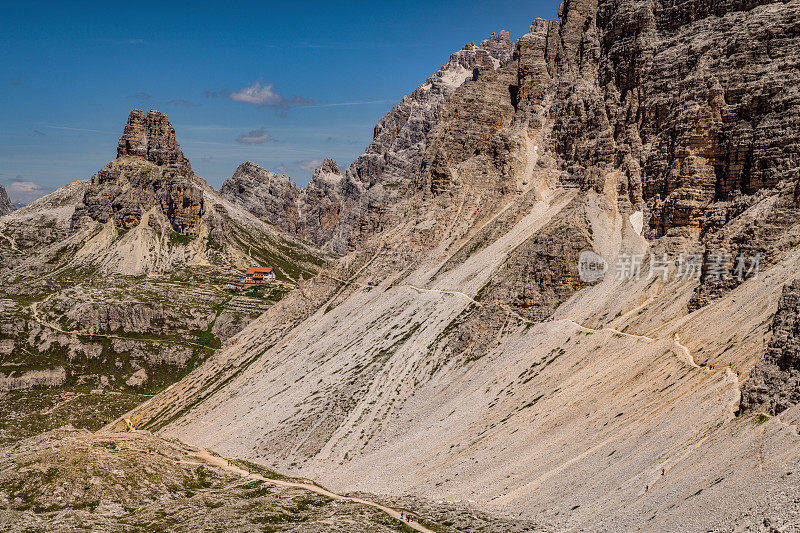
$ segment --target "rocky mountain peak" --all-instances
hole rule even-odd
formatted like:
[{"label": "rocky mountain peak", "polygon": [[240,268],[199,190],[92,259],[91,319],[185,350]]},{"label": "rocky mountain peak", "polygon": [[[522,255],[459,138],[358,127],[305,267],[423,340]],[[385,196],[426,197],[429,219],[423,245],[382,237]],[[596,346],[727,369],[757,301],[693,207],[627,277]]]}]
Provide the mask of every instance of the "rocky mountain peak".
[{"label": "rocky mountain peak", "polygon": [[541,18],[536,18],[531,24],[529,31],[530,34],[542,34],[546,36],[548,32],[550,24],[548,20]]},{"label": "rocky mountain peak", "polygon": [[0,184],[0,216],[7,214],[14,210],[15,208],[13,204],[10,200],[4,187]]},{"label": "rocky mountain peak", "polygon": [[123,134],[118,143],[117,157],[130,156],[141,157],[157,165],[175,169],[186,175],[192,175],[193,171],[188,160],[184,155],[176,138],[175,131],[166,114],[151,109],[146,116],[140,109],[133,109],[129,115]]},{"label": "rocky mountain peak", "polygon": [[247,161],[238,166],[232,178],[241,178],[246,177],[257,184],[264,185],[268,185],[274,183],[289,183],[292,179],[287,175],[270,171],[251,161]]},{"label": "rocky mountain peak", "polygon": [[266,220],[287,231],[297,233],[297,227],[298,209],[296,204],[299,191],[291,181],[290,176],[269,171],[255,163],[248,161],[238,167],[231,178],[225,181],[220,190],[221,195],[233,203],[242,207],[261,219]]},{"label": "rocky mountain peak", "polygon": [[122,136],[118,144],[117,158],[94,175],[81,205],[77,207],[73,216],[73,225],[77,225],[84,217],[103,224],[112,219],[116,226],[126,230],[138,226],[147,214],[147,223],[152,227],[160,229],[172,228],[176,233],[197,235],[205,210],[203,189],[207,186],[202,179],[194,175],[189,161],[183,154],[175,135],[175,131],[166,114],[151,110],[146,116],[141,110],[134,109],[130,114]]},{"label": "rocky mountain peak", "polygon": [[339,169],[338,165],[334,159],[326,158],[320,166],[315,171],[315,175],[320,172],[339,174],[341,173]]}]

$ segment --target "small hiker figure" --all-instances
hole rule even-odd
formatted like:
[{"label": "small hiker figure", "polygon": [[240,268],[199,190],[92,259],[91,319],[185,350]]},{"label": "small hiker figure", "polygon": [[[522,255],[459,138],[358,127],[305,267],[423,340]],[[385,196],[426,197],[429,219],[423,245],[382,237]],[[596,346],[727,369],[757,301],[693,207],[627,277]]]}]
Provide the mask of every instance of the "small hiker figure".
[{"label": "small hiker figure", "polygon": [[404,518],[404,511],[401,510],[400,515],[401,520],[405,519]]},{"label": "small hiker figure", "polygon": [[662,476],[666,475],[665,474],[665,468],[662,468]]}]

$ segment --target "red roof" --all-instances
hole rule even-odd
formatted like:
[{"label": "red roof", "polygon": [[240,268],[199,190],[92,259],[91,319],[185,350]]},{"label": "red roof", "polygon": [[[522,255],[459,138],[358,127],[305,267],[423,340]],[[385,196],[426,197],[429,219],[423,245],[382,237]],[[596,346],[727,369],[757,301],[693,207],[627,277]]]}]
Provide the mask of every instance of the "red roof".
[{"label": "red roof", "polygon": [[256,274],[262,275],[271,273],[273,271],[273,267],[250,267],[245,274],[247,276],[252,276]]}]

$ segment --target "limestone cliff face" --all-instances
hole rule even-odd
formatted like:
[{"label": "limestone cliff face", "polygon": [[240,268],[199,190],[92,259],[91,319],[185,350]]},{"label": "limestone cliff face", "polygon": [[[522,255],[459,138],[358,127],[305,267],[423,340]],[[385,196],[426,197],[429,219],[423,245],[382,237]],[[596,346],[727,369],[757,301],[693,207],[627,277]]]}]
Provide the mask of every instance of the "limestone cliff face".
[{"label": "limestone cliff face", "polygon": [[[417,178],[417,186],[439,195],[459,186],[468,162],[484,158],[481,173],[502,176],[507,191],[525,184],[527,177],[519,175],[527,141],[533,141],[533,170],[547,172],[546,186],[616,193],[618,207],[622,212],[645,211],[645,236],[681,251],[688,242],[699,242],[708,254],[723,253],[729,258],[726,268],[732,272],[737,255],[762,256],[767,262],[797,241],[786,233],[798,215],[800,151],[800,107],[797,22],[800,18],[800,3],[780,1],[678,2],[629,0],[568,0],[561,6],[560,21],[535,20],[529,33],[516,42],[516,60],[506,68],[460,87],[442,108],[440,125],[432,130]],[[705,275],[690,308],[695,310],[737,285],[733,279],[720,284]],[[775,198],[766,216],[745,213],[768,196]]]},{"label": "limestone cliff face", "polygon": [[141,223],[144,216],[148,214],[147,223],[153,227],[161,228],[168,227],[181,234],[196,235],[205,210],[203,196],[204,181],[193,173],[189,162],[183,154],[175,137],[175,133],[165,114],[151,110],[146,117],[138,108],[131,112],[118,146],[118,157],[92,177],[92,182],[83,199],[83,204],[76,208],[73,218],[73,227],[84,217],[103,223],[113,219],[116,226],[126,230],[135,227]]},{"label": "limestone cliff face", "polygon": [[344,214],[328,247],[340,253],[357,248],[370,233],[383,228],[385,223],[383,213],[387,206],[395,201],[404,182],[415,172],[423,157],[429,132],[439,122],[442,106],[463,83],[478,76],[481,72],[500,69],[511,61],[513,56],[513,45],[507,32],[499,32],[477,45],[471,43],[454,53],[445,65],[393,108],[376,126],[373,141],[348,169],[344,186]]},{"label": "limestone cliff face", "polygon": [[302,191],[298,203],[298,208],[300,224],[299,235],[313,243],[323,244],[331,241],[340,219],[343,209],[345,192],[344,185],[345,176],[341,173],[337,164],[334,160],[326,158],[320,167],[316,169],[307,188]]},{"label": "limestone cliff face", "polygon": [[14,206],[9,198],[5,189],[1,184],[0,186],[0,216],[7,214],[14,210]]}]

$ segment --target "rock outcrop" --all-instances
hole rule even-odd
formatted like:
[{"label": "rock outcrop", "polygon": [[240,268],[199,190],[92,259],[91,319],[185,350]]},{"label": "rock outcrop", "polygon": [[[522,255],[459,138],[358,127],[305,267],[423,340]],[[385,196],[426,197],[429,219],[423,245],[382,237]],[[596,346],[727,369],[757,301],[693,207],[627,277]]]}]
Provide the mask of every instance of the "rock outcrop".
[{"label": "rock outcrop", "polygon": [[302,191],[298,204],[298,209],[300,224],[299,235],[313,243],[323,244],[331,241],[344,208],[344,198],[346,193],[343,187],[345,176],[341,173],[337,164],[334,160],[326,158],[320,167],[315,170],[312,178],[307,188]]},{"label": "rock outcrop", "polygon": [[260,218],[313,243],[323,244],[330,241],[337,226],[343,207],[343,181],[345,177],[334,160],[326,158],[314,172],[308,187],[299,189],[288,176],[271,172],[249,161],[239,166],[233,176],[224,182],[220,190],[220,195]]},{"label": "rock outcrop", "polygon": [[91,185],[85,195],[82,205],[77,208],[73,216],[73,226],[77,225],[83,216],[103,224],[112,219],[117,227],[126,230],[138,226],[147,213],[147,224],[158,229],[171,229],[178,233],[186,235],[197,235],[205,210],[203,194],[205,182],[194,174],[175,137],[174,129],[164,114],[151,110],[146,117],[140,110],[136,109],[131,112],[123,134],[118,145],[117,158],[93,176]]},{"label": "rock outcrop", "polygon": [[62,366],[58,367],[18,372],[7,375],[0,373],[0,391],[10,391],[30,388],[35,387],[50,387],[60,385],[66,381],[67,375],[66,369]]},{"label": "rock outcrop", "polygon": [[0,184],[0,216],[4,215],[9,213],[15,209],[15,207],[8,196],[6,191],[4,187]]},{"label": "rock outcrop", "polygon": [[800,280],[796,280],[785,287],[771,325],[772,336],[763,360],[752,370],[742,390],[740,412],[763,410],[772,415],[778,414],[800,402]]},{"label": "rock outcrop", "polygon": [[298,222],[298,199],[300,192],[287,175],[271,172],[254,163],[247,161],[238,167],[231,178],[225,181],[220,190],[221,195],[233,203],[242,207],[261,219],[268,221],[290,233],[299,233]]}]

